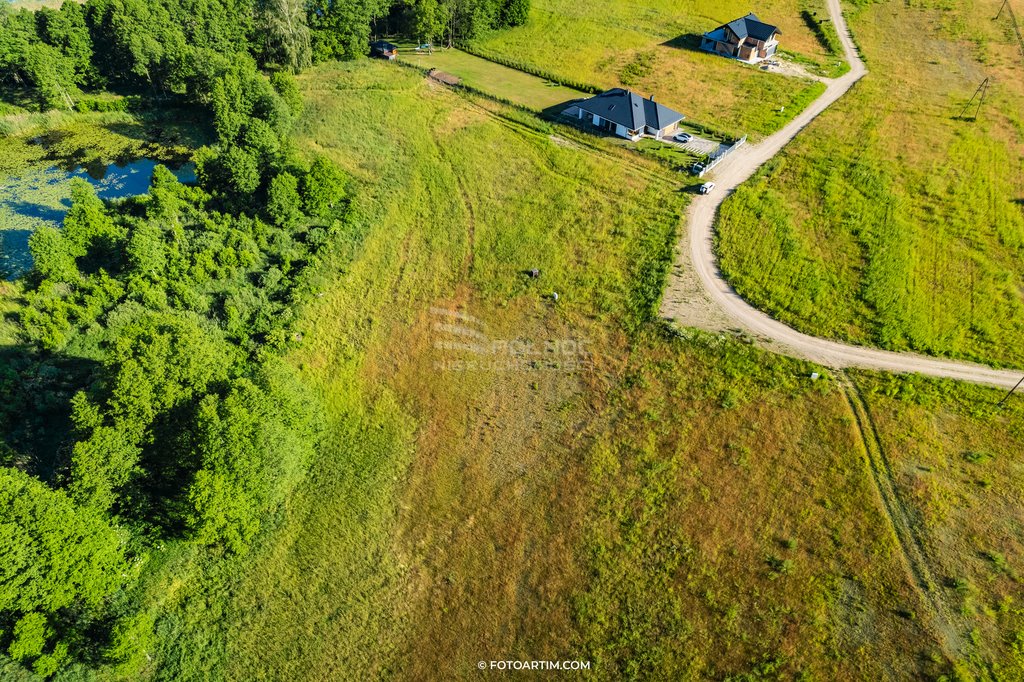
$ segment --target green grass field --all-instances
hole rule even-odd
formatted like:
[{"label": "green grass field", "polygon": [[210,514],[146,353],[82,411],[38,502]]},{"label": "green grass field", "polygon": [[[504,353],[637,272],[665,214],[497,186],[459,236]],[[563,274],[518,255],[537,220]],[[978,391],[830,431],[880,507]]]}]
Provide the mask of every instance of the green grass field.
[{"label": "green grass field", "polygon": [[[280,527],[247,556],[217,563],[171,547],[140,596],[156,624],[155,663],[162,679],[475,679],[477,660],[582,658],[593,662],[594,679],[703,679],[733,676],[832,679],[935,677],[952,669],[928,631],[860,454],[854,420],[834,379],[809,381],[810,366],[761,352],[737,342],[695,333],[675,337],[645,318],[660,290],[659,265],[668,262],[684,205],[659,166],[603,142],[589,148],[552,140],[545,124],[484,100],[467,99],[408,70],[377,62],[318,68],[300,78],[307,107],[295,144],[330,155],[357,177],[360,222],[323,266],[321,297],[303,313],[305,345],[291,359],[324,396],[332,435],[307,484],[289,506]],[[1002,415],[964,408],[970,401],[994,403],[995,392],[859,376],[884,440],[904,411],[927,430],[926,408],[949,417],[926,436],[952,458],[969,442],[1005,455],[997,461],[1016,477],[1022,444],[1020,430],[986,436],[1023,413],[1017,401]],[[980,631],[960,665],[974,672],[1017,664],[1012,641],[1022,622],[1014,609],[992,618],[984,608],[1011,586],[982,584],[984,573],[967,573],[978,606],[961,624]],[[947,520],[942,537],[974,537],[1017,571],[1019,531],[984,514],[998,498],[943,501],[972,521]],[[491,353],[446,347],[454,326],[483,330]],[[933,474],[959,486],[958,470]],[[523,276],[533,266],[542,270],[539,281]],[[524,363],[493,365],[517,354]],[[1010,476],[996,490],[1013,490]]]},{"label": "green grass field", "polygon": [[494,96],[535,110],[540,111],[578,99],[589,97],[587,93],[551,82],[524,72],[489,61],[457,49],[438,49],[429,54],[403,48],[398,59],[424,69],[434,68],[458,76],[465,85]]},{"label": "green grass field", "polygon": [[[694,49],[700,34],[751,11],[749,4],[730,2],[647,0],[634,3],[614,3],[595,0],[534,0],[528,24],[474,41],[474,48],[574,80],[605,87],[630,87],[645,95],[654,93],[660,101],[693,119],[728,131],[738,137],[746,133],[756,138],[776,130],[812,100],[817,88],[809,81],[772,74]],[[775,0],[755,9],[760,18],[781,27],[781,47],[822,66],[837,62],[829,56],[799,14],[804,7],[824,15],[824,2],[799,3],[794,0]]]},{"label": "green grass field", "polygon": [[[721,267],[744,297],[784,321],[816,335],[1002,364],[1024,365],[1024,306],[1022,252],[1024,245],[1024,181],[1021,163],[1024,141],[1024,63],[1006,17],[994,22],[1000,1],[986,1],[942,9],[884,3],[851,10],[852,29],[872,72],[723,207],[719,226]],[[993,84],[978,121],[955,120],[985,77]],[[910,24],[921,27],[923,39],[906,45],[899,38]]]},{"label": "green grass field", "polygon": [[899,489],[921,534],[922,544],[931,560],[940,592],[944,594],[972,645],[967,666],[987,671],[992,679],[1019,679],[1024,673],[1024,612],[1018,604],[1024,546],[1020,535],[1024,465],[1021,456],[1024,440],[1021,416],[1022,402],[1017,395],[1003,409],[994,406],[1006,393],[947,382],[899,379],[882,375],[863,375],[858,378]]},{"label": "green grass field", "polygon": [[[479,679],[478,660],[591,660],[590,679],[955,679],[1016,679],[1024,670],[1024,614],[1014,599],[1024,565],[1020,491],[1024,482],[1024,401],[1015,398],[997,410],[1001,392],[949,383],[853,373],[870,417],[869,431],[855,418],[838,376],[723,336],[667,329],[654,317],[687,202],[678,175],[614,142],[546,123],[529,113],[438,85],[411,69],[365,60],[318,66],[298,78],[306,105],[292,140],[299,150],[325,154],[353,175],[355,219],[316,267],[315,293],[301,313],[302,344],[288,357],[325,405],[326,437],[308,478],[248,554],[226,558],[180,541],[155,549],[134,592],[120,597],[134,609],[148,678],[164,680]],[[950,606],[964,649],[944,653],[865,458],[864,443],[874,432],[887,459],[900,506],[919,537],[935,582],[932,597]],[[127,130],[69,122],[68,148],[114,149]],[[137,679],[98,661],[99,672],[74,668],[62,680]],[[3,320],[17,308],[18,284],[0,284]],[[37,132],[28,126],[3,144],[22,144]],[[0,344],[18,341],[5,321]],[[10,156],[9,175],[29,162]],[[0,655],[0,678],[12,670]]]}]

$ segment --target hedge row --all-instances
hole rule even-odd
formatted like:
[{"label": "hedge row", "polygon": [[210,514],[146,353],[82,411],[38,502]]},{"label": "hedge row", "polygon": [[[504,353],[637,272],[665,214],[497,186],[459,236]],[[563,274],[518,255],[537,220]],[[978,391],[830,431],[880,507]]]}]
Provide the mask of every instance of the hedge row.
[{"label": "hedge row", "polygon": [[834,25],[829,21],[826,23],[818,19],[816,15],[807,10],[801,10],[801,17],[805,23],[822,45],[831,55],[841,57],[843,54],[843,49]]},{"label": "hedge row", "polygon": [[79,100],[75,103],[75,109],[79,112],[122,112],[139,108],[143,99],[136,95],[130,95],[128,96],[113,98],[92,98],[86,97]]},{"label": "hedge row", "polygon": [[482,59],[510,68],[527,73],[557,84],[591,94],[599,94],[608,89],[566,78],[537,68],[524,62],[494,54],[467,43],[458,45],[459,49]]}]

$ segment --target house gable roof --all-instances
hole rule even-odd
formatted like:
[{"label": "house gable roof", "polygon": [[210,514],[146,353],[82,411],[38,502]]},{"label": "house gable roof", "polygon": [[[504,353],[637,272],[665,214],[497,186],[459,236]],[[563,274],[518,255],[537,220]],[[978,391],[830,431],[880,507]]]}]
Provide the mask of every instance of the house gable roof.
[{"label": "house gable roof", "polygon": [[723,30],[727,28],[737,36],[741,42],[748,37],[762,41],[768,41],[776,34],[782,34],[777,27],[766,23],[759,20],[755,14],[751,13],[743,17],[735,20],[718,28],[716,30]]},{"label": "house gable roof", "polygon": [[660,130],[683,119],[683,115],[650,99],[645,99],[630,91],[618,88],[603,93],[577,104],[582,110],[623,126],[630,130],[638,130],[646,126]]}]

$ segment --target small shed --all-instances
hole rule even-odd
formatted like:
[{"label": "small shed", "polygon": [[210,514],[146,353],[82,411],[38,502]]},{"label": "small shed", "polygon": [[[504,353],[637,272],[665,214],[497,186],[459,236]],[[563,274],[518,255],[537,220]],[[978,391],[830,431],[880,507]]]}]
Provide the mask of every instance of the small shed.
[{"label": "small shed", "polygon": [[383,40],[379,40],[370,43],[370,52],[371,56],[390,60],[394,60],[397,56],[398,52],[398,46]]}]

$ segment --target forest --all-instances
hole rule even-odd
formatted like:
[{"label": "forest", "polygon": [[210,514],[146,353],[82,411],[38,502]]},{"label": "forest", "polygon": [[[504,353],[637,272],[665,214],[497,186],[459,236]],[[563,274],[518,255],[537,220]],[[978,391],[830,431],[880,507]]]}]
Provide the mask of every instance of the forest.
[{"label": "forest", "polygon": [[351,228],[347,175],[324,157],[300,154],[289,145],[288,133],[303,104],[291,75],[318,61],[362,57],[372,34],[385,25],[419,40],[459,40],[485,30],[524,22],[529,5],[523,0],[419,0],[395,3],[367,0],[309,5],[287,0],[90,0],[32,12],[0,6],[0,99],[24,109],[86,111],[96,106],[95,93],[123,94],[145,107],[188,107],[205,112],[215,132],[215,143],[195,151],[197,183],[187,186],[158,165],[146,196],[103,202],[85,180],[77,180],[63,228],[40,228],[29,238],[34,267],[22,280],[23,300],[15,318],[22,336],[0,361],[0,595],[0,648],[11,660],[45,678],[74,665],[114,664],[127,676],[145,660],[149,625],[124,604],[133,582],[140,580],[150,549],[169,539],[190,541],[218,556],[243,555],[257,536],[272,526],[287,498],[304,477],[320,431],[318,398],[279,357],[302,337],[291,328],[296,304],[312,294],[306,275],[317,267],[319,250]]},{"label": "forest", "polygon": [[80,93],[110,88],[143,91],[155,97],[180,96],[206,104],[213,79],[238,55],[247,55],[262,69],[297,72],[315,62],[364,56],[371,36],[382,30],[426,42],[467,40],[487,30],[523,24],[528,16],[529,0],[362,0],[308,4],[287,0],[89,0],[83,5],[67,1],[58,10],[43,8],[36,12],[11,10],[7,3],[0,5],[0,86],[8,97],[28,96],[41,109],[74,109],[81,106]]}]

